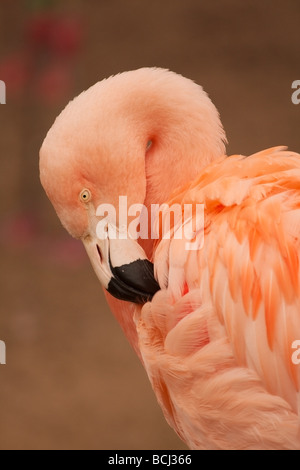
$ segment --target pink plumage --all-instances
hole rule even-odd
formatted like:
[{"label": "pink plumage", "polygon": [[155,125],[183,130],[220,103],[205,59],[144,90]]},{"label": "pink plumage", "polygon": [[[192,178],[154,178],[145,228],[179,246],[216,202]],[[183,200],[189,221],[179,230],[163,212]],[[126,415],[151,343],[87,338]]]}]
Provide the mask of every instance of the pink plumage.
[{"label": "pink plumage", "polygon": [[[293,342],[300,339],[299,293],[300,156],[281,147],[266,150],[246,158],[242,156],[225,157],[225,134],[216,109],[202,88],[191,81],[168,71],[159,69],[142,69],[117,75],[97,84],[71,102],[59,117],[46,137],[41,150],[41,181],[63,224],[70,233],[83,241],[97,275],[106,290],[107,301],[144,365],[167,421],[192,449],[300,449],[299,424],[299,397],[300,369],[292,360]],[[111,203],[118,210],[119,196],[128,197],[128,205],[142,204],[150,210],[151,204],[169,203],[156,226],[163,230],[169,206],[176,204],[183,208],[186,203],[193,208],[200,204],[204,206],[204,221],[198,231],[204,239],[198,250],[186,250],[186,238],[174,236],[177,228],[171,225],[170,238],[135,240],[100,240],[97,236],[98,206]],[[149,259],[153,262],[156,281],[152,278]]]}]

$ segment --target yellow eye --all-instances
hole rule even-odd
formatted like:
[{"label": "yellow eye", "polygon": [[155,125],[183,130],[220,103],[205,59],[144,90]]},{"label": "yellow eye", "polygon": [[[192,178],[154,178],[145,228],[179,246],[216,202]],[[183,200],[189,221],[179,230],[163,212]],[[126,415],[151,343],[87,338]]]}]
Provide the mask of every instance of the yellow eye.
[{"label": "yellow eye", "polygon": [[80,194],[80,200],[85,203],[86,203],[90,201],[92,196],[90,191],[87,189],[83,190]]}]

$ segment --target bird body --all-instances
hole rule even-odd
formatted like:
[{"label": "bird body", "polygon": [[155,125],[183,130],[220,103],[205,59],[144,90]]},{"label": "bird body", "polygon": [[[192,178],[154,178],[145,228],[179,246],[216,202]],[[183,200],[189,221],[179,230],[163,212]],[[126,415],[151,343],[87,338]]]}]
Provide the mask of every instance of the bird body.
[{"label": "bird body", "polygon": [[158,266],[157,277],[164,289],[157,293],[152,302],[145,305],[138,316],[137,326],[142,356],[154,389],[170,423],[191,448],[223,448],[252,449],[299,448],[299,366],[292,363],[292,345],[300,331],[299,298],[299,253],[300,195],[299,191],[300,173],[300,156],[278,148],[268,150],[249,157],[233,156],[211,165],[203,171],[189,187],[178,193],[171,202],[192,203],[202,201],[205,205],[204,246],[198,251],[188,251],[184,249],[185,240],[160,240],[154,255],[154,265]]},{"label": "bird body", "polygon": [[[187,79],[160,69],[143,69],[114,77],[83,94],[67,107],[48,134],[41,151],[41,181],[69,233],[83,240],[97,275],[106,289],[106,298],[125,333],[144,365],[159,403],[168,422],[191,449],[300,449],[299,419],[300,405],[299,395],[300,369],[292,360],[293,343],[300,338],[299,290],[300,224],[300,155],[279,146],[247,157],[239,155],[225,157],[225,136],[216,110],[202,89]],[[119,246],[115,240],[97,240],[95,229],[98,203],[106,201],[117,205],[117,197],[125,193],[131,202],[146,205],[168,203],[157,222],[159,238],[155,240],[123,241],[124,253],[130,253],[129,265],[123,262],[117,276]],[[176,237],[178,226],[167,212],[173,204],[195,208],[202,204],[205,213],[194,233],[195,249],[187,249],[187,237]],[[146,256],[153,262],[157,291],[146,304],[125,301],[144,298],[152,273],[145,267]],[[168,237],[162,237],[165,222],[172,220]],[[137,276],[129,279],[128,266],[136,270]],[[113,298],[111,278],[118,298]],[[83,189],[88,200],[79,199]],[[192,212],[191,220],[195,222],[196,213]],[[136,282],[143,275],[144,283]]]}]

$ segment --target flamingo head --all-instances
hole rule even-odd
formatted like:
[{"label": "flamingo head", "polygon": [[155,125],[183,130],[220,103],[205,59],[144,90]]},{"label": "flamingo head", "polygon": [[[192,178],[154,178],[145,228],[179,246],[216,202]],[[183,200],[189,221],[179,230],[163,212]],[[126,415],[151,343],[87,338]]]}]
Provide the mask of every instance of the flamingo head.
[{"label": "flamingo head", "polygon": [[62,223],[71,235],[82,240],[98,277],[105,288],[117,298],[140,303],[150,300],[159,287],[153,276],[153,267],[141,246],[129,232],[130,217],[124,218],[120,210],[120,196],[126,197],[126,209],[141,206],[147,208],[151,205],[164,203],[174,190],[192,180],[208,163],[224,154],[225,135],[216,109],[204,91],[193,82],[167,70],[147,68],[124,73],[98,83],[71,102],[56,120],[45,139],[40,152],[40,174],[42,184]]}]

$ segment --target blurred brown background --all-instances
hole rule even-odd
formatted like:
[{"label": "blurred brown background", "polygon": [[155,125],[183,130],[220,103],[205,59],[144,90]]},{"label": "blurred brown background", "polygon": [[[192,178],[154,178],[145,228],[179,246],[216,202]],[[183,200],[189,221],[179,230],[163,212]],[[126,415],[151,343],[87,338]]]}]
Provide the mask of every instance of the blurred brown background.
[{"label": "blurred brown background", "polygon": [[97,81],[118,72],[143,66],[159,66],[171,69],[195,80],[203,86],[219,109],[229,140],[228,153],[251,153],[270,146],[285,145],[300,152],[300,107],[291,103],[291,82],[300,78],[299,55],[300,4],[298,0],[265,1],[235,0],[222,1],[180,0],[90,0],[80,1],[28,0],[13,2],[0,0],[0,78],[7,84],[7,104],[0,106],[0,212],[1,299],[0,338],[7,344],[7,365],[0,368],[0,449],[176,449],[184,447],[164,421],[142,368],[105,304],[99,284],[79,244],[70,240],[61,227],[39,184],[38,173],[38,151],[44,137],[56,116],[71,98]]}]

